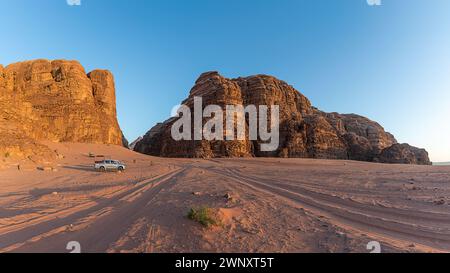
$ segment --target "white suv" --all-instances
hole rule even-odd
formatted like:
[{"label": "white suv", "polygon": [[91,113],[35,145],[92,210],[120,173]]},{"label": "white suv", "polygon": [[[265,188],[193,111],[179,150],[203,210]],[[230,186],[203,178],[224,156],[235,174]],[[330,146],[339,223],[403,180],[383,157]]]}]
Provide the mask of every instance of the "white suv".
[{"label": "white suv", "polygon": [[120,161],[112,160],[105,160],[97,162],[96,162],[94,166],[95,169],[101,171],[107,171],[111,170],[116,171],[124,171],[126,168],[126,166],[122,163]]}]

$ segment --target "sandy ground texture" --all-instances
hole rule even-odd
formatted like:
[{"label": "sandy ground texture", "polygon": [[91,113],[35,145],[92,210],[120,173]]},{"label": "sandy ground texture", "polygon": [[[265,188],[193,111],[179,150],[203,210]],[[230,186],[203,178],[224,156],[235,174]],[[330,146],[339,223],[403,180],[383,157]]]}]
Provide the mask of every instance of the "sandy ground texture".
[{"label": "sandy ground texture", "polygon": [[[211,160],[155,158],[135,153],[117,146],[80,144],[49,144],[60,156],[57,162],[46,166],[21,166],[20,170],[13,165],[0,171],[0,252],[70,252],[66,248],[70,241],[80,242],[82,252],[333,252],[368,252],[367,243],[378,240],[382,252],[450,252],[450,166],[423,166],[391,165],[346,161],[298,159],[218,159]],[[122,173],[103,173],[92,170],[93,159],[89,157],[89,153],[106,155],[126,163],[129,169]],[[207,207],[216,212],[220,225],[207,228],[187,218],[190,208]]]}]

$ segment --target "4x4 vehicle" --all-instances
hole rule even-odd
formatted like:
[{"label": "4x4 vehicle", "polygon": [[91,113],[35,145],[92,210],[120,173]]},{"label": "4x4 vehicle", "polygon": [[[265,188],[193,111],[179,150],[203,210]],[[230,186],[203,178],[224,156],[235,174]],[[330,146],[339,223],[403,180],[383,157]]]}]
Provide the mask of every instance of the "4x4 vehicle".
[{"label": "4x4 vehicle", "polygon": [[104,161],[99,161],[95,163],[94,167],[96,170],[103,171],[124,171],[126,168],[126,166],[122,163],[120,161],[114,160],[102,160]]}]

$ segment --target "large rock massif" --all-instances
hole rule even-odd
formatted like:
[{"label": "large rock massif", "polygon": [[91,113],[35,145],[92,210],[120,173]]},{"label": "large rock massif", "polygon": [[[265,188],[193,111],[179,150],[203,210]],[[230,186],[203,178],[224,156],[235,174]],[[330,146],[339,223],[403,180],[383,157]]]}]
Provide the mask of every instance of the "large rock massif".
[{"label": "large rock massif", "polygon": [[107,70],[95,70],[87,74],[81,64],[75,61],[54,60],[35,60],[12,64],[4,68],[0,65],[0,157],[37,158],[41,157],[48,158],[54,155],[41,141],[64,142],[77,142],[111,144],[123,145],[124,139],[116,117],[116,108],[115,89],[113,75]]},{"label": "large rock massif", "polygon": [[[223,107],[227,105],[280,105],[280,137],[278,150],[270,152],[263,152],[260,148],[261,141],[257,140],[251,141],[247,138],[243,140],[226,141],[188,140],[175,141],[171,136],[171,127],[178,118],[172,118],[163,123],[158,124],[147,133],[134,147],[135,151],[151,155],[169,157],[190,157],[203,158],[226,157],[290,157],[332,159],[345,159],[365,161],[393,163],[430,164],[426,151],[406,145],[398,145],[394,136],[387,132],[377,123],[359,115],[351,114],[325,113],[312,106],[310,101],[302,94],[286,83],[271,76],[260,75],[243,78],[231,79],[224,78],[218,72],[208,72],[201,75],[193,87],[187,100],[182,103],[191,108],[193,113],[193,104],[194,97],[202,97],[204,106],[213,104]],[[203,119],[204,124],[208,119]]]}]

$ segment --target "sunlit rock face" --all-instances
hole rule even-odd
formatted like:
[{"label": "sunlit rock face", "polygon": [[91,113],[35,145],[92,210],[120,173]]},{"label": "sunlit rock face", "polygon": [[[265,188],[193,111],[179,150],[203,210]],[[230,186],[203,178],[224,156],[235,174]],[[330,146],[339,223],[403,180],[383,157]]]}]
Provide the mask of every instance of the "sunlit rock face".
[{"label": "sunlit rock face", "polygon": [[[11,128],[24,138],[22,142],[31,144],[32,142],[45,140],[57,142],[78,142],[112,144],[122,145],[123,137],[116,116],[116,103],[114,81],[113,75],[109,71],[103,70],[95,70],[87,74],[81,64],[76,61],[57,60],[53,61],[43,60],[36,60],[12,64],[6,67],[0,67],[0,137],[7,142],[8,138],[7,134],[11,134]],[[20,154],[21,146],[20,142],[8,146],[6,142],[0,144],[5,153],[9,149],[11,154]],[[27,156],[30,152],[24,152],[22,156]]]},{"label": "sunlit rock face", "polygon": [[[234,79],[228,79],[222,76],[217,72],[206,72],[200,76],[191,90],[188,98],[182,103],[190,108],[194,114],[194,97],[202,97],[204,107],[211,104],[218,105],[224,110],[226,105],[256,105],[279,105],[279,145],[277,149],[269,152],[260,150],[262,141],[247,138],[243,140],[225,141],[187,140],[175,141],[171,135],[171,128],[178,118],[172,118],[155,126],[134,146],[134,150],[143,153],[156,156],[209,158],[222,157],[288,157],[334,159],[345,159],[365,161],[384,161],[379,156],[381,152],[397,143],[396,139],[379,124],[359,115],[351,114],[325,113],[312,106],[311,101],[287,83],[271,76],[259,75]],[[245,125],[248,137],[248,118]],[[419,164],[426,161],[411,161]],[[203,125],[209,120],[204,117]]]}]

